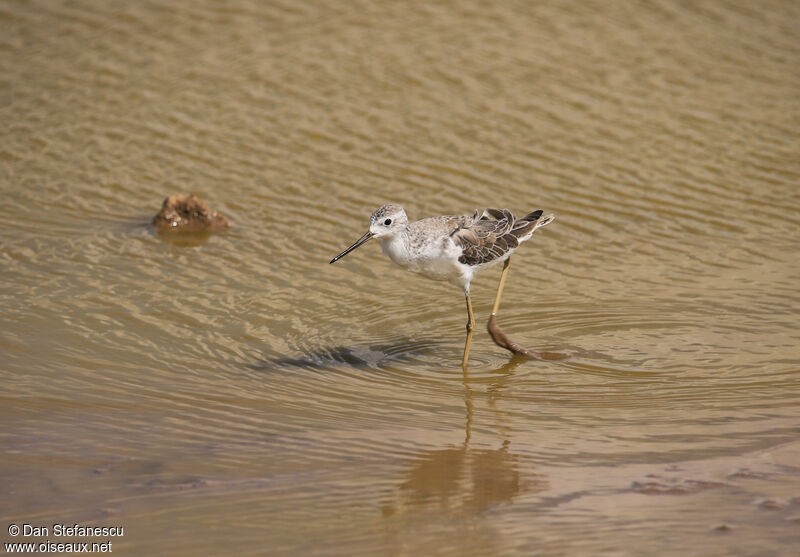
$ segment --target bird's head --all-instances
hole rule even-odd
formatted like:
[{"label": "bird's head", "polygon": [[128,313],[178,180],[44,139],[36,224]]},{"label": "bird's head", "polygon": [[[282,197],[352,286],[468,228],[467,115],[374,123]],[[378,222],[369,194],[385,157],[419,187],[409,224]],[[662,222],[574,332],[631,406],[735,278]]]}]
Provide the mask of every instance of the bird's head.
[{"label": "bird's head", "polygon": [[363,236],[347,249],[332,259],[329,263],[334,263],[349,253],[373,238],[389,237],[406,228],[408,224],[408,218],[402,206],[395,204],[386,204],[374,211],[371,216],[369,230]]},{"label": "bird's head", "polygon": [[395,204],[387,204],[375,210],[370,217],[370,226],[369,231],[374,239],[392,235],[406,228],[408,224],[408,218],[402,206]]}]

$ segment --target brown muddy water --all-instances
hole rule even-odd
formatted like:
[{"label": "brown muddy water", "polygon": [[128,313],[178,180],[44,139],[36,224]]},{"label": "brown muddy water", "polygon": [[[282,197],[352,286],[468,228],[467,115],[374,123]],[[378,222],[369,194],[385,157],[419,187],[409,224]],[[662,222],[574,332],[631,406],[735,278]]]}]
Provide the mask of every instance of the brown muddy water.
[{"label": "brown muddy water", "polygon": [[[247,2],[107,2],[80,1],[0,2],[0,517],[3,542],[112,542],[114,552],[142,555],[796,555],[800,548],[800,15],[798,2]],[[528,347],[569,352],[569,360],[546,362],[511,359],[478,327],[467,374],[459,368],[466,317],[460,290],[403,272],[369,244],[332,267],[327,261],[365,231],[369,212],[386,201],[403,204],[413,219],[492,206],[556,212],[557,220],[517,251],[499,320],[510,337]],[[159,236],[145,226],[167,193],[200,194],[235,223],[228,233],[177,240]],[[495,267],[473,281],[473,304],[480,324],[487,319],[500,271]],[[121,526],[123,536],[56,537],[53,524]],[[9,535],[10,525],[48,526],[48,533]]]}]

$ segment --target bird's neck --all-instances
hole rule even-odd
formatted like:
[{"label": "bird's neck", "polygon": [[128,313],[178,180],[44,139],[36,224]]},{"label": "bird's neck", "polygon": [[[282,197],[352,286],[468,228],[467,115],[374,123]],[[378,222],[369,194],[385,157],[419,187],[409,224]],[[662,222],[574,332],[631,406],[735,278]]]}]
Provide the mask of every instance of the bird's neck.
[{"label": "bird's neck", "polygon": [[394,262],[404,267],[409,260],[408,239],[408,231],[405,229],[399,231],[394,234],[382,238],[381,243],[382,251]]}]

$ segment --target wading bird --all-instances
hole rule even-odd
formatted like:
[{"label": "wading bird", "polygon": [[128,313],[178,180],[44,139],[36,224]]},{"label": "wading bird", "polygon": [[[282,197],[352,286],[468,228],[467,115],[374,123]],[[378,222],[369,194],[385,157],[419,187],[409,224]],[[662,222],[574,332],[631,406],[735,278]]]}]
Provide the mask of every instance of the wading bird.
[{"label": "wading bird", "polygon": [[512,254],[522,242],[530,239],[535,230],[552,222],[555,215],[542,216],[543,211],[537,210],[518,220],[508,209],[487,209],[481,214],[476,210],[473,216],[434,216],[410,223],[403,207],[395,204],[386,204],[371,214],[369,230],[355,243],[331,260],[331,265],[372,238],[381,240],[382,251],[394,262],[404,268],[432,279],[448,281],[463,288],[468,312],[467,333],[462,362],[463,367],[467,365],[475,321],[470,298],[470,283],[475,274],[482,269],[504,262],[503,268],[492,311],[487,328],[497,344],[513,352],[541,359],[558,359],[566,356],[557,353],[528,350],[512,342],[497,326],[495,320]]}]

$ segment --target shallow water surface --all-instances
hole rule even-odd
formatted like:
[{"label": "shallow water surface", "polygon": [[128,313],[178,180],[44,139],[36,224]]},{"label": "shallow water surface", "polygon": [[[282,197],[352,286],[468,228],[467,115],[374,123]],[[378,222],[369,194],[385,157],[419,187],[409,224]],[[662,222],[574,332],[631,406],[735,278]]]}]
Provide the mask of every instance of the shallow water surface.
[{"label": "shallow water surface", "polygon": [[[7,535],[8,524],[125,526],[112,549],[132,554],[407,555],[792,555],[800,545],[800,195],[800,9],[794,1],[771,1],[748,7],[736,2],[429,3],[87,2],[0,2],[0,138],[0,519],[4,540],[44,542],[45,537]],[[461,291],[399,270],[370,243],[331,267],[329,260],[365,232],[370,211],[388,201],[403,204],[412,219],[495,206],[523,214],[539,207],[558,216],[515,254],[499,316],[501,327],[521,345],[570,353],[567,360],[546,362],[510,358],[484,332],[500,269],[485,270],[471,285],[478,326],[467,371],[459,367],[466,318]],[[164,195],[195,192],[229,217],[235,228],[207,238],[159,237],[146,226]]]}]

